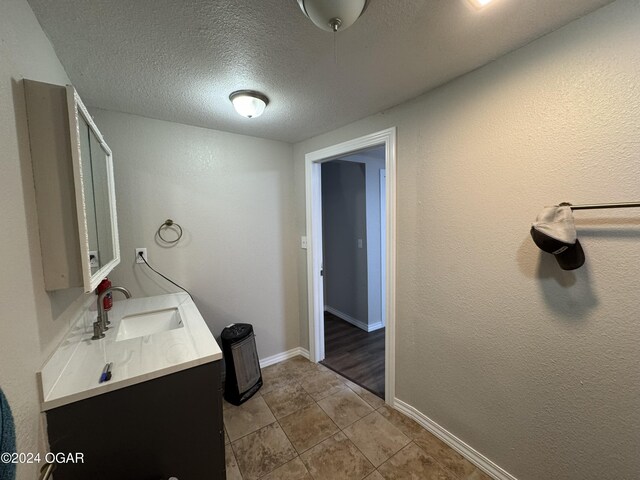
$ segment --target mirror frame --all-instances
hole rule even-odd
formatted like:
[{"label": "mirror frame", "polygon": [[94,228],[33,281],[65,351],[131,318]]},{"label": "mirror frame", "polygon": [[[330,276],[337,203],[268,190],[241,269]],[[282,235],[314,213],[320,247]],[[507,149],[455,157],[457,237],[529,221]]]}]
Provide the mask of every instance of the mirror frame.
[{"label": "mirror frame", "polygon": [[[77,215],[84,289],[86,293],[92,292],[98,285],[120,262],[120,254],[115,192],[112,152],[97,127],[74,87],[66,85],[72,160],[73,166]],[[85,193],[84,185],[86,181],[83,177],[80,141],[80,115],[84,119],[99,141],[106,154],[108,190],[113,250],[114,258],[100,268],[92,276],[89,258],[89,240]]]}]

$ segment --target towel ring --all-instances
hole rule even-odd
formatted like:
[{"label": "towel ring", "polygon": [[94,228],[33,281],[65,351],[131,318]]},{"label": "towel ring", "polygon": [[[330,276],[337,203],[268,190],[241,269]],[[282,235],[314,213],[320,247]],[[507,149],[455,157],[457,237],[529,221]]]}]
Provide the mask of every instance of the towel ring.
[{"label": "towel ring", "polygon": [[[183,235],[183,231],[181,226],[170,219],[167,219],[158,229],[156,233],[160,240],[161,240],[165,243],[170,244],[175,244],[181,239]],[[177,238],[172,240],[168,240],[162,236],[162,231],[169,228],[177,229]]]}]

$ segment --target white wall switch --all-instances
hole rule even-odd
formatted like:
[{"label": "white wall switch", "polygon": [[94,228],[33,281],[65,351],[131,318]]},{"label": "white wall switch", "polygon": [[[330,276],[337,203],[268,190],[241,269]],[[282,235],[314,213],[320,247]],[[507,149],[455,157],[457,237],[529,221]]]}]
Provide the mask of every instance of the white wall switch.
[{"label": "white wall switch", "polygon": [[306,236],[302,236],[301,239],[301,248],[303,249],[307,249],[307,238]]},{"label": "white wall switch", "polygon": [[[136,248],[135,251],[135,262],[138,264],[144,264],[146,259],[147,262],[148,260],[147,249],[145,248]],[[140,257],[139,253],[142,253],[142,257],[144,257],[144,260]]]},{"label": "white wall switch", "polygon": [[357,244],[358,248],[361,249],[363,248],[363,239],[358,239]]}]

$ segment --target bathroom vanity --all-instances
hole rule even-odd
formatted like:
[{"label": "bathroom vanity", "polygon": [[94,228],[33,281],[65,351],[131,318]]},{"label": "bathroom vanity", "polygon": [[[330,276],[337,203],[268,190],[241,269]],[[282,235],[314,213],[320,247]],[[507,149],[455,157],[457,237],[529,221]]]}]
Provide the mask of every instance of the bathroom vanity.
[{"label": "bathroom vanity", "polygon": [[[115,302],[108,315],[112,323],[102,338],[92,327],[98,314],[90,309],[96,298],[91,294],[69,332],[38,374],[42,409],[46,417],[50,450],[59,459],[74,459],[70,462],[58,461],[53,475],[56,480],[196,480],[225,478],[224,441],[222,418],[221,351],[193,301],[186,292]],[[80,287],[92,293],[100,282],[120,262],[112,156],[111,151],[74,88],[24,80],[45,287],[49,291]],[[111,376],[106,382],[101,379],[106,364],[111,364]]]},{"label": "bathroom vanity", "polygon": [[[38,374],[43,411],[46,417],[50,450],[58,461],[54,474],[55,480],[196,480],[225,478],[224,441],[222,413],[221,351],[190,296],[180,293],[115,302],[109,314],[111,324],[103,339],[92,329],[97,313],[89,309],[96,299],[90,295],[68,334]],[[73,87],[25,80],[24,84],[45,287],[48,291],[82,287],[86,293],[93,292],[100,282],[120,261],[112,155],[109,147]],[[111,364],[110,378],[102,382],[102,374],[107,364]]]},{"label": "bathroom vanity", "polygon": [[[91,324],[96,313],[89,311],[82,315],[39,374],[42,391],[42,409],[46,414],[50,450],[55,453],[83,453],[84,463],[58,464],[54,475],[57,480],[96,479],[141,480],[167,480],[172,477],[180,480],[225,479],[224,438],[222,418],[221,364],[222,353],[194,303],[186,292],[152,297],[116,301],[110,313],[111,326],[102,340],[91,340]],[[101,373],[107,363],[112,363],[111,380],[100,383]]]}]

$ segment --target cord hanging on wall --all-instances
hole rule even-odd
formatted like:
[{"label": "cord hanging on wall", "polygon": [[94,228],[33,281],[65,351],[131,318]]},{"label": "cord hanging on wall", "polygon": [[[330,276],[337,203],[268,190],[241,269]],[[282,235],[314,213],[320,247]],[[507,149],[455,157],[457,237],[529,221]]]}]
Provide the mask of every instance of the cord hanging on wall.
[{"label": "cord hanging on wall", "polygon": [[[156,235],[162,242],[169,245],[173,245],[177,243],[182,238],[183,232],[182,227],[171,219],[167,219],[157,230]],[[175,233],[176,237],[174,238],[167,237],[167,231],[170,230]]]}]

